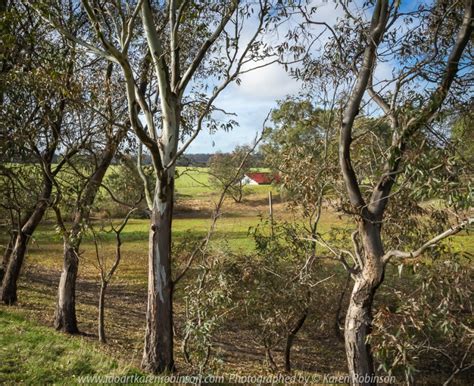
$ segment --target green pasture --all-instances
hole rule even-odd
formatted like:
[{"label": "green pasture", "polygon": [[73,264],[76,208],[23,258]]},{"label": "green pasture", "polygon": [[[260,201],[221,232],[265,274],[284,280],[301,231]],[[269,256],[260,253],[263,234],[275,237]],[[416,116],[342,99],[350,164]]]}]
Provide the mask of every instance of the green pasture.
[{"label": "green pasture", "polygon": [[[255,242],[249,231],[268,217],[266,212],[250,214],[235,212],[225,212],[218,220],[211,238],[210,247],[226,251],[230,253],[251,254],[255,249]],[[122,233],[122,262],[116,277],[126,280],[130,280],[141,283],[146,283],[149,219],[131,219]],[[61,269],[63,247],[61,237],[52,223],[41,224],[35,234],[29,248],[27,264],[31,263],[52,269]],[[211,222],[210,216],[183,218],[178,217],[173,220],[173,245],[175,257],[174,262],[179,266],[186,258],[193,243],[207,235]],[[97,259],[93,239],[90,233],[86,233],[81,248],[81,272],[87,276],[94,277],[99,273],[95,267]],[[348,226],[345,220],[340,218],[333,211],[324,211],[320,222],[319,231],[322,235],[335,229],[341,229]],[[98,233],[100,256],[113,259],[115,244],[115,234],[103,231]],[[474,234],[463,232],[450,240],[455,249],[466,252],[474,252]],[[275,219],[283,221],[297,221],[280,208],[280,211],[275,213]],[[98,221],[94,224],[98,228],[104,223],[107,231],[107,222],[103,223]],[[4,244],[5,239],[0,242]]]},{"label": "green pasture", "polygon": [[177,174],[176,185],[177,196],[181,198],[194,198],[206,195],[215,191],[216,189],[210,184],[209,179],[208,168],[204,167],[177,167],[176,174]]},{"label": "green pasture", "polygon": [[[218,196],[220,192],[218,186],[213,185],[209,178],[209,168],[205,167],[194,167],[178,166],[176,169],[176,179],[175,183],[176,193],[176,197],[181,200],[198,199],[208,200],[214,196]],[[275,191],[275,187],[270,185],[249,185],[244,188],[245,195],[251,195],[257,193],[267,192],[270,190]],[[24,175],[33,175],[39,172],[39,165],[35,164],[9,164],[14,169],[24,170]],[[66,181],[77,178],[76,172],[67,169],[67,164],[58,175],[59,180],[63,179]],[[107,185],[107,178],[118,171],[121,166],[117,165],[111,165],[107,171],[104,180],[104,184]],[[108,200],[109,196],[105,189],[101,189],[101,195]],[[256,168],[251,171],[256,171],[269,172],[269,168]]]},{"label": "green pasture", "polygon": [[[219,193],[218,187],[213,186],[209,178],[209,169],[206,167],[185,167],[181,166],[176,168],[176,185],[177,197],[182,199],[197,198],[205,198],[206,196]],[[247,195],[262,192],[268,192],[269,189],[275,190],[271,185],[249,185],[244,188],[244,191]],[[269,172],[269,169],[263,168],[253,169],[255,171]]]},{"label": "green pasture", "polygon": [[15,311],[0,309],[0,365],[0,384],[56,384],[60,380],[62,385],[76,383],[78,376],[93,375],[101,375],[118,376],[140,374],[130,366],[115,359],[99,348],[99,345],[80,337],[67,336],[56,332],[52,329],[29,321]]}]

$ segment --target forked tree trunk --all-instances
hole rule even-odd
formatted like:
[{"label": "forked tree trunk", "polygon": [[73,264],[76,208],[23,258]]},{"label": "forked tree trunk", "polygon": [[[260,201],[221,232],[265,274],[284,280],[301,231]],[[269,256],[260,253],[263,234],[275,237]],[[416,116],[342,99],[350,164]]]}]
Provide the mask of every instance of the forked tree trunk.
[{"label": "forked tree trunk", "polygon": [[285,363],[285,372],[290,373],[291,371],[291,350],[296,336],[300,330],[303,326],[308,315],[309,310],[305,309],[302,314],[296,322],[294,326],[288,335],[286,341],[284,357]]},{"label": "forked tree trunk", "polygon": [[146,317],[146,327],[144,352],[142,362],[142,368],[153,373],[171,372],[175,370],[173,355],[173,317],[172,310],[173,284],[171,276],[171,233],[174,185],[174,170],[169,170],[170,178],[165,177],[158,181],[151,219],[151,224],[149,236],[149,266],[148,289],[148,307]]},{"label": "forked tree trunk", "polygon": [[75,308],[75,289],[79,263],[77,247],[70,245],[65,241],[63,268],[58,289],[58,298],[54,318],[54,327],[59,330],[72,334],[77,334],[79,331],[77,326],[77,322]]},{"label": "forked tree trunk", "polygon": [[266,358],[268,362],[269,368],[270,366],[271,371],[276,372],[278,371],[278,367],[273,357],[272,350],[270,346],[266,346],[265,348]]},{"label": "forked tree trunk", "polygon": [[366,341],[372,330],[372,308],[375,292],[383,280],[384,272],[384,267],[382,262],[383,248],[380,233],[380,226],[372,223],[369,221],[364,221],[359,228],[365,253],[364,266],[362,270],[356,277],[353,289],[351,294],[345,322],[345,345],[349,374],[352,380],[351,385],[375,385],[375,372],[370,344]]},{"label": "forked tree trunk", "polygon": [[16,239],[14,248],[10,255],[9,262],[2,283],[2,290],[1,297],[3,302],[7,305],[12,305],[16,303],[17,299],[17,284],[27,247],[28,241],[28,237],[24,232],[20,232]]},{"label": "forked tree trunk", "polygon": [[[101,163],[94,172],[83,191],[81,200],[77,205],[73,224],[69,235],[64,235],[64,255],[63,268],[59,284],[56,309],[54,319],[54,325],[56,329],[69,333],[74,334],[78,333],[77,320],[75,309],[75,292],[79,261],[79,250],[82,239],[82,224],[87,222],[89,218],[91,209],[100,186],[107,170],[112,160],[118,145],[123,137],[119,135],[116,139],[108,143],[104,151]],[[125,134],[123,131],[121,135]]]}]

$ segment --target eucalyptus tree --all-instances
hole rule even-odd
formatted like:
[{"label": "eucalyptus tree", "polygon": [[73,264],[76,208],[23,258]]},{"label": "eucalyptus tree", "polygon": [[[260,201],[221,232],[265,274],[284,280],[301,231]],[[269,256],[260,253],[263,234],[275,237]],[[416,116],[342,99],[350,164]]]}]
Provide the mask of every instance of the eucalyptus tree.
[{"label": "eucalyptus tree", "polygon": [[[268,254],[270,259],[275,264],[271,267],[272,273],[288,265],[287,272],[293,271],[291,286],[281,279],[287,277],[288,273],[277,276],[280,278],[279,288],[284,288],[283,298],[289,296],[285,302],[276,302],[272,312],[287,313],[290,317],[286,328],[285,371],[289,372],[291,368],[290,354],[293,343],[298,334],[304,327],[308,317],[319,318],[318,309],[314,307],[314,300],[324,298],[326,288],[318,286],[330,279],[334,280],[335,274],[326,278],[321,278],[321,274],[326,272],[324,262],[329,257],[327,245],[320,245],[314,240],[322,233],[320,222],[327,207],[338,207],[338,194],[341,188],[338,177],[337,158],[337,129],[339,124],[340,108],[336,99],[338,95],[337,87],[323,87],[316,93],[288,97],[281,101],[271,115],[273,126],[262,148],[266,164],[278,173],[281,179],[281,193],[285,198],[288,208],[301,222],[301,227],[287,224],[275,224],[275,232],[279,237],[269,237],[267,245],[257,241],[257,249],[261,255]],[[335,330],[339,338],[340,312],[349,282],[345,280],[338,303],[334,310]],[[276,333],[270,326],[278,327],[279,323],[265,323],[266,332]],[[334,238],[340,238],[339,232],[334,232]],[[278,283],[278,279],[274,277],[270,282]],[[288,240],[280,243],[279,238]],[[260,234],[259,239],[265,239]],[[325,313],[332,312],[326,309]],[[291,247],[287,247],[288,241]]]},{"label": "eucalyptus tree", "polygon": [[[150,201],[151,219],[149,238],[149,252],[148,301],[143,368],[153,372],[174,370],[172,305],[173,285],[171,266],[171,229],[176,161],[204,128],[213,129],[214,103],[223,90],[234,81],[238,83],[240,75],[255,66],[271,63],[272,49],[261,38],[262,33],[269,30],[274,22],[282,22],[287,13],[281,3],[264,0],[255,3],[234,1],[171,1],[163,2],[144,0],[123,2],[113,1],[105,3],[94,0],[82,0],[81,4],[88,17],[88,35],[74,36],[61,21],[61,15],[54,3],[30,4],[62,34],[94,55],[115,63],[121,70],[127,100],[130,124],[139,139],[151,155],[156,181]],[[148,75],[136,66],[147,56],[151,58],[152,70]],[[150,91],[147,96],[139,86],[146,83]]]},{"label": "eucalyptus tree", "polygon": [[474,120],[474,115],[472,103],[466,106],[466,110],[462,110],[458,112],[454,112],[453,123],[450,138],[451,145],[454,146],[467,165],[471,166],[471,173],[474,163],[474,138],[473,134]]},{"label": "eucalyptus tree", "polygon": [[[345,210],[352,217],[357,228],[352,235],[353,251],[339,251],[338,258],[344,261],[343,256],[351,256],[355,262],[353,266],[346,265],[354,281],[345,323],[345,344],[349,371],[354,384],[375,384],[375,370],[368,338],[372,328],[372,305],[377,290],[383,281],[387,263],[393,258],[410,259],[416,258],[443,239],[463,230],[471,221],[458,210],[457,223],[444,232],[425,237],[433,237],[424,243],[417,237],[417,245],[411,253],[399,250],[415,245],[406,241],[418,229],[404,227],[403,219],[392,214],[397,212],[407,214],[406,203],[395,198],[406,190],[413,194],[424,186],[434,188],[429,175],[416,173],[419,157],[424,154],[416,149],[425,149],[426,141],[443,109],[457,103],[466,103],[466,96],[472,88],[472,36],[474,3],[470,0],[451,2],[439,0],[431,4],[422,3],[411,8],[409,2],[382,0],[365,2],[362,8],[353,7],[348,1],[340,0],[345,16],[332,26],[320,21],[302,8],[307,24],[325,25],[330,36],[324,52],[320,57],[308,64],[307,79],[317,83],[314,77],[340,84],[342,80],[346,86],[341,96],[346,98],[342,106],[339,145],[339,163],[348,199]],[[385,121],[392,140],[385,146],[381,140],[379,161],[369,169],[355,162],[355,150],[365,146],[364,141],[354,136],[354,129],[361,109],[378,106],[381,120]],[[451,190],[465,191],[456,208],[468,205],[470,194],[465,187],[444,183]],[[430,158],[430,173],[435,173],[448,160]],[[388,74],[378,72],[384,65],[392,69]],[[364,11],[370,11],[372,15],[370,22],[364,16]],[[444,191],[438,191],[439,198],[443,198]]]},{"label": "eucalyptus tree", "polygon": [[279,103],[278,108],[273,111],[271,115],[273,126],[262,148],[266,163],[280,175],[283,192],[290,207],[301,212],[309,237],[315,237],[321,213],[323,201],[328,202],[333,194],[335,183],[337,151],[335,143],[338,120],[338,113],[334,98],[327,94],[326,96],[310,97],[289,97]]},{"label": "eucalyptus tree", "polygon": [[105,297],[108,286],[121,261],[121,247],[122,243],[121,234],[132,214],[137,208],[135,207],[130,210],[117,228],[111,222],[109,231],[115,233],[115,254],[113,262],[110,267],[107,267],[107,258],[100,254],[98,240],[96,233],[93,230],[94,241],[98,266],[100,277],[100,286],[98,308],[98,338],[101,343],[106,343],[105,322],[104,324],[105,314]]},{"label": "eucalyptus tree", "polygon": [[[54,320],[54,328],[70,333],[78,333],[77,321],[75,307],[75,290],[80,254],[80,247],[83,235],[87,228],[93,205],[105,175],[128,131],[128,123],[123,121],[126,116],[126,99],[120,97],[123,93],[117,85],[117,79],[113,78],[113,63],[102,63],[102,66],[98,65],[88,67],[85,75],[90,77],[84,88],[80,104],[84,106],[83,111],[77,113],[77,125],[84,126],[83,130],[93,137],[89,146],[84,148],[81,154],[86,159],[87,165],[82,165],[78,162],[68,162],[68,170],[79,179],[76,196],[68,198],[73,200],[72,207],[72,221],[71,225],[66,225],[58,205],[54,206],[58,223],[62,233],[64,244],[63,267],[59,284]],[[56,184],[59,194],[63,190],[57,177]]]},{"label": "eucalyptus tree", "polygon": [[18,229],[21,229],[24,223],[26,215],[36,204],[40,195],[41,191],[36,181],[41,178],[41,171],[38,165],[29,163],[25,164],[18,162],[0,166],[0,211],[2,220],[1,227],[8,235],[8,240],[4,248],[3,259],[0,268],[0,284],[3,279],[4,274],[7,269],[10,257],[15,245]]},{"label": "eucalyptus tree", "polygon": [[[17,282],[30,239],[48,208],[55,201],[53,178],[65,163],[64,158],[56,163],[56,157],[60,150],[70,158],[77,150],[77,146],[64,139],[65,131],[69,130],[65,120],[68,111],[70,99],[78,88],[73,76],[76,57],[74,49],[66,44],[65,39],[57,38],[51,28],[44,25],[36,14],[16,3],[9,3],[4,14],[6,22],[2,31],[2,39],[10,49],[8,54],[3,56],[2,71],[2,115],[1,124],[4,170],[9,169],[8,173],[13,184],[33,197],[22,213],[12,234],[11,247],[5,254],[6,268],[2,283],[1,298],[7,304],[14,304],[17,299]],[[36,196],[34,188],[22,186],[22,178],[13,171],[17,162],[29,163],[24,168],[31,167],[31,176],[35,175],[34,170],[37,169],[39,182],[28,182],[40,188]]]}]

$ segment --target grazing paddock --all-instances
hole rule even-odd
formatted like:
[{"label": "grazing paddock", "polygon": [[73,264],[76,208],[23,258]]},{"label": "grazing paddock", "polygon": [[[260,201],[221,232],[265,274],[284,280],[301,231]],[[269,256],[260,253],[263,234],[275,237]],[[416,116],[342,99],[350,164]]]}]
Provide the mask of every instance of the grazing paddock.
[{"label": "grazing paddock", "polygon": [[[109,342],[101,347],[97,343],[97,311],[99,280],[94,244],[89,233],[82,242],[77,290],[77,308],[79,328],[84,335],[80,337],[67,337],[43,326],[52,327],[57,286],[62,262],[63,245],[53,223],[47,222],[38,229],[30,246],[19,284],[19,304],[13,307],[0,306],[0,322],[2,326],[2,363],[13,347],[19,357],[29,358],[25,361],[15,360],[16,366],[0,368],[0,381],[62,382],[70,380],[71,374],[137,374],[142,352],[147,284],[147,248],[149,220],[132,218],[122,233],[122,260],[106,296],[106,332]],[[315,292],[316,312],[312,314],[296,340],[293,355],[294,370],[299,374],[342,374],[345,370],[344,348],[333,332],[333,316],[346,274],[339,264],[327,260],[320,267],[321,275],[336,276]],[[252,256],[255,249],[255,243],[248,229],[257,226],[263,218],[268,217],[268,190],[275,188],[259,186],[246,196],[240,205],[227,199],[210,243],[210,249],[227,251],[230,260],[236,254]],[[189,236],[202,237],[206,235],[210,226],[213,204],[218,192],[196,189],[194,178],[204,180],[200,171],[191,178],[178,180],[178,192],[188,190],[190,197],[178,197],[173,228],[175,258],[174,271],[179,273],[187,258],[183,250],[183,243]],[[264,348],[258,344],[253,332],[239,327],[244,321],[240,315],[231,314],[214,340],[213,353],[225,366],[215,369],[216,373],[222,370],[244,374],[269,374]],[[174,303],[175,312],[176,343],[175,347],[178,373],[187,374],[192,371],[184,360],[181,348],[185,318],[185,297],[188,286],[197,276],[193,267],[176,288]],[[324,210],[321,220],[320,233],[328,232],[332,229],[348,227],[345,220],[332,210]],[[115,245],[113,234],[101,233],[99,243],[101,255],[113,260]],[[277,197],[274,206],[274,219],[282,221],[299,221]],[[474,252],[474,236],[466,233],[454,237],[452,243],[460,250]],[[398,281],[397,269],[393,267],[387,272],[399,285],[410,284],[409,275]],[[55,353],[62,359],[50,369],[44,366],[44,356],[54,357]],[[276,349],[274,355],[277,360],[281,360],[282,350]],[[423,370],[429,372],[430,364]],[[98,226],[104,220],[96,220]]]}]

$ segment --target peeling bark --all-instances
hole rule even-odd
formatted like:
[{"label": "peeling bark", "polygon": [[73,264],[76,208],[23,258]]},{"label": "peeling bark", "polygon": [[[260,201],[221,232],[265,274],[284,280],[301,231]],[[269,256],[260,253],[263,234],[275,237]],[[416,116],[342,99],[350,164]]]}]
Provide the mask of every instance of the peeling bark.
[{"label": "peeling bark", "polygon": [[[380,231],[380,226],[369,221],[363,221],[360,225],[359,230],[366,255],[364,267],[360,273],[356,276],[354,286],[351,293],[349,305],[346,316],[344,336],[349,373],[352,378],[351,384],[356,385],[372,385],[377,383],[369,379],[375,375],[375,372],[370,344],[366,341],[372,330],[372,324],[373,320],[372,311],[372,307],[375,293],[377,289],[382,282],[384,277],[383,248]],[[369,381],[358,382],[359,377]]]},{"label": "peeling bark", "polygon": [[159,193],[155,198],[152,213],[149,241],[149,266],[148,289],[148,304],[146,318],[145,344],[142,362],[142,368],[153,373],[171,372],[175,369],[173,353],[173,315],[172,311],[173,283],[171,277],[171,233],[174,185],[174,175],[169,178],[169,184],[166,178],[157,183],[157,189]]},{"label": "peeling bark", "polygon": [[[374,376],[375,374],[370,346],[367,342],[367,337],[370,333],[372,320],[371,310],[374,291],[369,281],[363,280],[357,280],[352,291],[350,304],[348,308],[345,326],[345,343],[349,372],[353,379],[363,376]],[[372,385],[376,382],[368,382],[362,384]],[[360,384],[353,380],[352,384]]]}]

